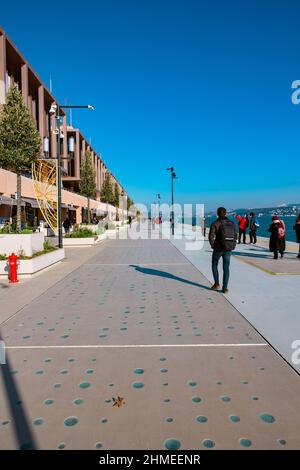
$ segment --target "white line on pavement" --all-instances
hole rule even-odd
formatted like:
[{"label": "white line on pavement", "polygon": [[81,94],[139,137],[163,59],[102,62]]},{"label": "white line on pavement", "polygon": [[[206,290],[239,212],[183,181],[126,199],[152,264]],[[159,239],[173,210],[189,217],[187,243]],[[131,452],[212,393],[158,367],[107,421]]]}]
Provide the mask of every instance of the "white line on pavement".
[{"label": "white line on pavement", "polygon": [[254,347],[261,346],[265,347],[270,345],[267,343],[250,343],[228,344],[220,344],[166,344],[144,345],[56,345],[22,346],[6,346],[6,349],[83,349],[94,348],[98,349],[113,348],[169,348],[173,347],[175,348],[179,347],[180,348],[185,347],[190,348],[194,348],[201,347],[199,348],[212,347]]},{"label": "white line on pavement", "polygon": [[132,266],[130,265],[139,266],[173,266],[184,265],[188,265],[192,264],[188,262],[178,263],[167,263],[169,262],[163,263],[137,263],[131,262],[133,263],[87,263],[83,265],[86,266],[98,266],[96,265],[103,266]]}]

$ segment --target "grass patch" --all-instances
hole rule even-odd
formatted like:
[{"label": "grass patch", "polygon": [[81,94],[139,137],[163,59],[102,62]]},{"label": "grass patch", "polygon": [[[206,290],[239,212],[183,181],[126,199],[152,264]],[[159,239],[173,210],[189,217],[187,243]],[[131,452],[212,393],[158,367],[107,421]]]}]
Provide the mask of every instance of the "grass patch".
[{"label": "grass patch", "polygon": [[[55,251],[57,248],[50,245],[48,241],[49,240],[46,240],[43,245],[44,249],[43,250],[34,252],[32,257],[27,256],[22,253],[19,253],[18,255],[18,259],[21,260],[29,260],[42,255]],[[0,254],[0,261],[3,261],[8,260],[8,256],[5,254]]]}]

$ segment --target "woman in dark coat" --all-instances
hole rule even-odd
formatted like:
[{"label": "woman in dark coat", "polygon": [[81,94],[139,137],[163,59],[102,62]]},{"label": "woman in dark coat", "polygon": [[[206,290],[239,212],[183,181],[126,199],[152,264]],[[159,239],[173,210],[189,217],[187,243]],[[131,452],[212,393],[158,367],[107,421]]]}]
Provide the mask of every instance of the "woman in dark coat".
[{"label": "woman in dark coat", "polygon": [[276,215],[272,217],[272,223],[270,226],[268,231],[271,233],[270,238],[269,245],[270,251],[274,253],[274,259],[278,259],[278,253],[280,253],[282,259],[285,249],[286,245],[285,240],[285,225],[283,221],[279,220],[278,215],[277,217]]},{"label": "woman in dark coat", "polygon": [[293,227],[296,233],[296,238],[297,242],[299,245],[299,252],[297,256],[297,258],[300,258],[300,214],[299,214],[295,224],[294,227]]}]

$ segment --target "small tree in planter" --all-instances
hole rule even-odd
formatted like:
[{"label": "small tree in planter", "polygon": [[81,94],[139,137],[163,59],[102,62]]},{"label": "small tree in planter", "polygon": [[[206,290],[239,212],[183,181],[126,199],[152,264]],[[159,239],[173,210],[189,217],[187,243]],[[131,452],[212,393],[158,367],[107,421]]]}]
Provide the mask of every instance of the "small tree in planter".
[{"label": "small tree in planter", "polygon": [[81,165],[80,176],[80,193],[86,197],[87,197],[88,207],[88,224],[90,224],[90,198],[95,197],[96,191],[96,172],[93,165],[92,159],[92,155],[90,151],[91,150],[87,150],[84,157]]},{"label": "small tree in planter", "polygon": [[114,203],[115,207],[119,207],[119,200],[120,194],[119,187],[117,183],[115,183],[114,186]]},{"label": "small tree in planter", "polygon": [[30,116],[28,108],[24,105],[21,92],[14,86],[9,89],[7,94],[6,101],[1,110],[0,117],[0,166],[5,169],[17,173],[17,221],[16,228],[19,233],[21,230],[21,174],[31,170],[32,163],[40,157],[41,153],[41,139],[39,133],[33,120]]},{"label": "small tree in planter", "polygon": [[115,198],[114,195],[112,183],[111,178],[111,176],[109,172],[107,172],[102,186],[101,193],[101,201],[106,203],[114,205]]},{"label": "small tree in planter", "polygon": [[114,186],[114,205],[116,208],[116,220],[119,220],[119,210],[118,212],[119,204],[119,200],[120,194],[119,187],[117,183],[115,183]]},{"label": "small tree in planter", "polygon": [[127,210],[128,210],[134,205],[134,201],[128,196],[127,197]]},{"label": "small tree in planter", "polygon": [[[114,205],[114,194],[112,182],[111,177],[111,173],[107,172],[102,186],[101,193],[101,201],[106,203],[107,205],[110,204]],[[108,212],[108,207],[107,210]]]},{"label": "small tree in planter", "polygon": [[[134,210],[134,203],[133,199],[131,199],[128,195],[127,197],[127,210],[128,212],[127,213],[129,219],[129,216],[131,221],[132,217]],[[129,211],[131,208],[131,212],[129,215]]]}]

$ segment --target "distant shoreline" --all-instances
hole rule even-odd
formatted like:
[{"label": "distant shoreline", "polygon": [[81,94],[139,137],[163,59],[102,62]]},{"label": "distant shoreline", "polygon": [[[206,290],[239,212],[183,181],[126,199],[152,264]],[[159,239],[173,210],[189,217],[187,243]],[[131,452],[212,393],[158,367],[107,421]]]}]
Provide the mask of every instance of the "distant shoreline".
[{"label": "distant shoreline", "polygon": [[[286,226],[286,240],[292,242],[296,242],[296,236],[295,231],[293,227],[296,221],[296,216],[279,216],[279,218],[283,220]],[[269,215],[264,215],[258,218],[260,225],[257,230],[257,235],[260,236],[269,238],[270,234],[268,231],[269,226],[270,226],[272,217]],[[194,225],[201,225],[197,221],[195,217],[191,218],[187,218],[183,219],[183,223]],[[216,219],[216,215],[209,215],[211,214],[205,216],[206,226],[208,229],[212,221]],[[230,219],[237,223],[237,221],[234,216],[229,216]],[[247,230],[247,236],[249,231]]]}]

